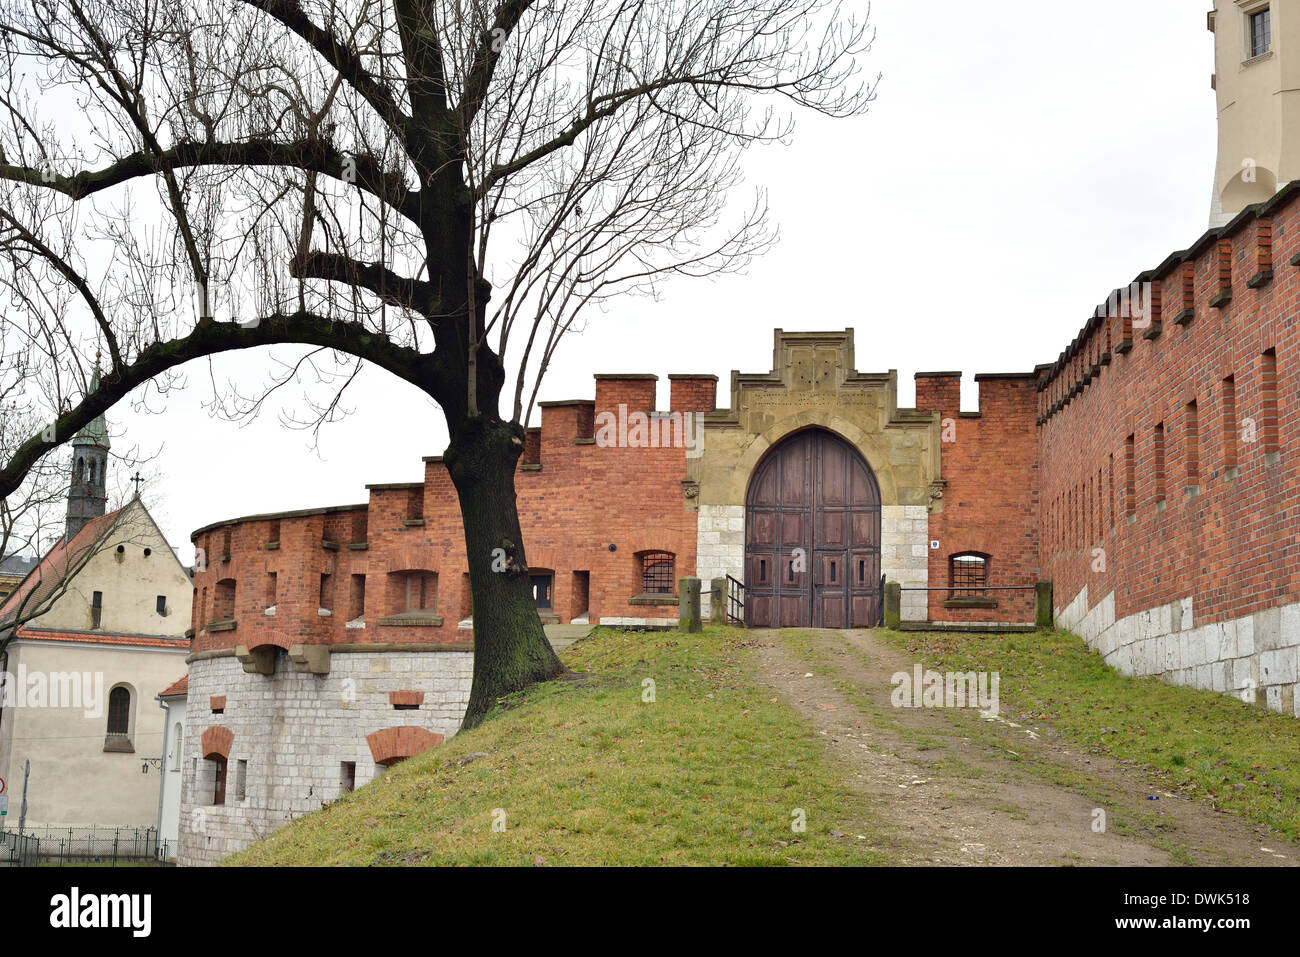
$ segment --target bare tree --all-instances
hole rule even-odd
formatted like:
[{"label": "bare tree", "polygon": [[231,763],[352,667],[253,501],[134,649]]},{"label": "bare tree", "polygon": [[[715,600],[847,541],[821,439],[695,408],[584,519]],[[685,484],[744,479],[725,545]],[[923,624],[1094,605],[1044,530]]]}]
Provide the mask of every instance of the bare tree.
[{"label": "bare tree", "polygon": [[[144,383],[167,392],[183,362],[231,350],[290,343],[313,347],[312,361],[334,363],[347,384],[364,362],[379,366],[436,400],[451,436],[444,458],[460,498],[470,570],[476,645],[474,680],[465,726],[476,724],[498,696],[560,672],[529,595],[526,559],[515,504],[514,473],[529,412],[555,348],[586,307],[623,292],[654,293],[665,278],[739,269],[771,241],[762,194],[737,201],[743,149],[787,136],[795,107],[843,117],[863,112],[874,93],[858,62],[872,40],[866,21],[834,0],[196,0],[0,0],[0,184],[0,228],[15,311],[4,320],[38,357],[39,396],[54,425],[29,437],[0,468],[0,491],[8,497],[47,451]],[[111,365],[99,388],[80,398],[90,340],[102,341]],[[337,411],[337,395],[317,410],[324,418]]]},{"label": "bare tree", "polygon": [[[73,473],[72,460],[56,453],[41,458],[24,476],[17,490],[0,502],[0,558],[31,557],[36,561],[27,578],[17,586],[12,598],[0,603],[0,653],[19,628],[45,614],[67,591],[70,580],[102,549],[137,538],[131,522],[99,523],[72,548],[61,547],[67,526],[66,510]],[[0,360],[9,364],[9,375],[0,379],[0,460],[8,461],[20,445],[49,421],[33,400],[31,381],[38,367],[30,361],[26,350],[4,350],[4,339],[14,328],[0,321]],[[115,513],[144,491],[130,481],[129,474],[152,458],[131,446],[124,455],[112,455],[119,467],[109,472],[115,479],[107,491],[107,509]],[[146,489],[158,481],[153,472],[141,479]]]}]

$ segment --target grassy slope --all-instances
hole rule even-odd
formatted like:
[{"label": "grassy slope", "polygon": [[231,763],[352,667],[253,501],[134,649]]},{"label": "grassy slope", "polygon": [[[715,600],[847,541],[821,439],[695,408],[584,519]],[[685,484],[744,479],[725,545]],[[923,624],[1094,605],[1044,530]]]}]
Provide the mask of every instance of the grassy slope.
[{"label": "grassy slope", "polygon": [[1295,842],[1300,840],[1300,721],[1219,693],[1169,685],[1153,678],[1127,678],[1111,668],[1079,638],[1066,632],[1001,636],[882,632],[884,639],[937,670],[1000,672],[1000,709],[1005,716],[1047,721],[1076,744],[1154,769],[1169,790],[1179,790],[1212,806],[1263,823]]},{"label": "grassy slope", "polygon": [[[861,799],[843,783],[847,772],[829,762],[818,734],[758,684],[742,631],[708,628],[703,635],[626,633],[603,629],[568,649],[566,663],[587,678],[535,687],[513,697],[481,726],[392,769],[383,777],[321,811],[297,820],[227,862],[240,865],[497,864],[834,864],[887,862],[882,831],[848,823],[872,819]],[[806,811],[807,832],[792,833],[792,810]],[[655,680],[655,702],[642,702],[645,678]],[[505,811],[505,831],[493,831],[494,808]],[[487,756],[462,765],[456,762],[475,751]]]}]

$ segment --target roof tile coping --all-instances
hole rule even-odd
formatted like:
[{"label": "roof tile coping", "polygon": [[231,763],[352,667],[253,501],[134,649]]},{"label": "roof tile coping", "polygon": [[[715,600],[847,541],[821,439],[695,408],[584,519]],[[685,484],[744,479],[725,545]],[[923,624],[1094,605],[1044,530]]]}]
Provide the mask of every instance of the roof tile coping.
[{"label": "roof tile coping", "polygon": [[[355,504],[323,507],[268,513],[255,514],[232,518],[208,524],[194,531],[191,535],[191,543],[200,535],[219,528],[252,522],[292,518],[368,509],[369,503]],[[371,488],[376,486],[366,486]]]},{"label": "roof tile coping", "polygon": [[[1272,216],[1276,210],[1293,202],[1300,196],[1300,181],[1291,181],[1268,200],[1246,207],[1225,225],[1208,229],[1187,249],[1172,253],[1156,267],[1140,272],[1131,282],[1147,282],[1162,278],[1175,267],[1195,258],[1212,247],[1215,242],[1233,235],[1248,222],[1263,217]],[[1044,381],[1049,383],[1062,369],[1065,363],[1079,352],[1086,340],[1107,317],[1097,315],[1095,309],[1093,315],[1054,363],[1049,364]]]},{"label": "roof tile coping", "polygon": [[151,646],[172,647],[188,649],[190,640],[180,636],[154,635],[63,629],[52,629],[20,626],[14,640],[42,640],[80,642],[95,644],[135,644]]},{"label": "roof tile coping", "polygon": [[161,691],[156,697],[160,698],[177,697],[186,695],[188,690],[188,674],[186,674]]}]

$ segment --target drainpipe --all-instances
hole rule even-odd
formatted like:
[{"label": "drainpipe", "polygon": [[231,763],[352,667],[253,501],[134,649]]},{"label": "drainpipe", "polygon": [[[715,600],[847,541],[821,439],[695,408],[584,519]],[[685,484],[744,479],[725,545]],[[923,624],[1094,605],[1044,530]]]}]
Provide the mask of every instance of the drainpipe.
[{"label": "drainpipe", "polygon": [[159,706],[164,712],[164,737],[162,747],[162,760],[160,764],[160,778],[158,806],[155,832],[157,836],[155,841],[161,841],[162,837],[163,798],[165,785],[169,750],[168,745],[170,730],[170,712],[166,702],[159,696],[155,696]]}]

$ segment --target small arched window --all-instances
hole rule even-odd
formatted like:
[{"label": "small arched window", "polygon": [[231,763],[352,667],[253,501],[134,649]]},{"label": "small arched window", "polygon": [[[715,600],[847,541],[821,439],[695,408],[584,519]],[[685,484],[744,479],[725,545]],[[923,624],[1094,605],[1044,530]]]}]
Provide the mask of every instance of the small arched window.
[{"label": "small arched window", "polygon": [[660,551],[651,551],[641,554],[642,590],[643,594],[672,594],[674,590],[674,563],[675,557],[672,553]]},{"label": "small arched window", "polygon": [[84,458],[78,457],[76,464],[76,468],[75,479],[77,483],[80,483],[83,479],[85,471],[85,463]]},{"label": "small arched window", "polygon": [[130,692],[126,687],[119,687],[113,688],[109,695],[108,710],[107,733],[111,735],[129,735],[130,723]]},{"label": "small arched window", "polygon": [[977,597],[986,595],[988,586],[988,556],[978,553],[965,553],[951,556],[950,561],[950,583],[953,597]]},{"label": "small arched window", "polygon": [[92,459],[89,464],[88,480],[90,484],[94,484],[96,480],[96,462]]}]

